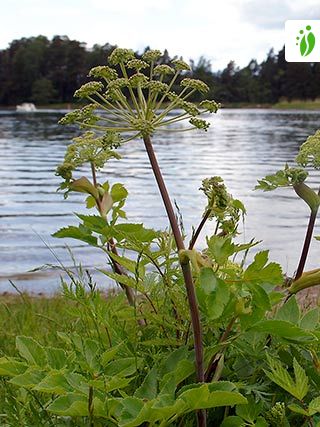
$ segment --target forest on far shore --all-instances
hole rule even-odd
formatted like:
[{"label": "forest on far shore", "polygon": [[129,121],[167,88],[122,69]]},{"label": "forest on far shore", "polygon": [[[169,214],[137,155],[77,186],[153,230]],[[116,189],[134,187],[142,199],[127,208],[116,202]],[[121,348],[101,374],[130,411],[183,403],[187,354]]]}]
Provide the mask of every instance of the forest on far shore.
[{"label": "forest on far shore", "polygon": [[[107,58],[116,46],[107,43],[103,45],[96,44],[90,49],[83,43],[76,40],[71,40],[66,36],[55,36],[51,40],[41,35],[36,37],[24,38],[12,41],[7,49],[0,50],[0,106],[12,106],[22,102],[33,102],[38,105],[42,105],[72,102],[75,90],[82,84],[87,81],[88,70],[94,66],[106,64]],[[190,60],[192,77],[201,79],[207,83],[210,88],[210,93],[206,96],[223,103],[273,104],[283,100],[314,100],[320,96],[320,63],[286,63],[284,48],[277,53],[272,49],[266,54],[266,59],[259,64],[256,60],[252,59],[246,67],[240,68],[231,60],[222,71],[212,71],[210,61],[203,57],[196,61]],[[169,63],[172,58],[166,49],[160,62]]]}]

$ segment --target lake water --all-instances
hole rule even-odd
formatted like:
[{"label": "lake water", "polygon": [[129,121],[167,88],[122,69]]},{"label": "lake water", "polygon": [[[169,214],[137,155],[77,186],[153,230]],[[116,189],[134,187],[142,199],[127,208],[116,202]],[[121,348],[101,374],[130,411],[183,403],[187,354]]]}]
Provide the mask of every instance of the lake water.
[{"label": "lake water", "polygon": [[[308,218],[308,207],[296,197],[292,189],[283,189],[269,193],[252,191],[257,179],[275,171],[294,159],[299,147],[306,137],[320,127],[320,112],[259,110],[232,110],[224,109],[211,118],[212,125],[207,133],[195,132],[160,134],[154,138],[154,146],[172,198],[176,200],[182,212],[186,230],[190,232],[191,226],[198,223],[205,204],[205,198],[198,190],[204,177],[220,175],[224,178],[230,192],[245,203],[248,213],[240,241],[248,241],[253,237],[264,241],[259,245],[260,249],[270,249],[270,259],[281,263],[285,272],[292,275],[298,262]],[[56,192],[60,179],[54,175],[55,166],[62,160],[66,146],[78,132],[75,128],[62,127],[56,124],[64,111],[43,111],[32,114],[0,111],[0,281],[0,292],[13,290],[9,282],[10,278],[19,288],[34,292],[53,292],[59,286],[59,275],[56,270],[34,273],[26,272],[45,264],[57,264],[56,256],[66,267],[72,264],[65,244],[71,247],[76,260],[91,270],[105,265],[105,257],[97,250],[72,240],[53,239],[50,234],[62,226],[78,223],[73,212],[84,212],[81,195],[72,194],[65,202],[61,193]],[[165,214],[142,142],[137,140],[129,143],[121,148],[122,160],[109,162],[102,174],[104,180],[124,183],[130,191],[126,209],[131,222],[144,221],[147,226],[159,228],[168,226]],[[319,267],[320,242],[313,241],[308,267],[312,268]],[[309,182],[316,187],[320,181],[320,175],[314,172]],[[209,223],[203,235],[212,231],[214,225]]]}]

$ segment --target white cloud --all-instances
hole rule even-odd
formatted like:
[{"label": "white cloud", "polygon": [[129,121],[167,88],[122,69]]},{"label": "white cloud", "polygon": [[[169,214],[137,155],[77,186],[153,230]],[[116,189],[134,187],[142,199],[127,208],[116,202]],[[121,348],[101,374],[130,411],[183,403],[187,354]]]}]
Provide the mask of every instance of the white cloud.
[{"label": "white cloud", "polygon": [[284,43],[283,29],[285,20],[292,19],[316,18],[320,17],[319,4],[319,0],[229,0],[224,2],[215,0],[88,0],[11,0],[2,6],[2,21],[0,39],[0,48],[5,48],[12,39],[42,34],[51,37],[56,34],[67,35],[72,38],[87,42],[89,46],[95,43],[103,44],[107,42],[140,50],[147,45],[161,49],[168,48],[170,55],[181,54],[187,59],[191,58],[198,59],[202,54],[212,61],[213,69],[222,69],[231,58],[241,66],[247,65],[251,58],[263,59],[270,48],[280,49]]}]

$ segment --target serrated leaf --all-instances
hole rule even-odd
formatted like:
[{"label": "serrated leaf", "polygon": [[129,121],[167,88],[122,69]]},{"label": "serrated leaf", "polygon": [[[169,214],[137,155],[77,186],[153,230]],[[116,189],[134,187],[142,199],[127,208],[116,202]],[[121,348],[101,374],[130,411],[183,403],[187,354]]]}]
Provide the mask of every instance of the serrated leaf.
[{"label": "serrated leaf", "polygon": [[305,313],[301,320],[300,325],[301,328],[309,330],[313,330],[317,328],[319,324],[320,320],[320,308],[316,306],[316,308],[310,310]]},{"label": "serrated leaf", "polygon": [[251,329],[260,332],[262,332],[281,337],[294,341],[302,343],[312,342],[318,340],[313,333],[306,331],[295,325],[289,322],[282,320],[263,320],[253,325]]},{"label": "serrated leaf", "polygon": [[127,270],[134,274],[138,273],[141,278],[145,275],[145,268],[144,266],[140,261],[139,264],[137,262],[126,257],[117,255],[110,251],[108,253],[110,257],[120,265],[124,267]]},{"label": "serrated leaf", "polygon": [[72,417],[77,416],[88,416],[88,398],[81,394],[74,393],[70,393],[64,396],[61,396],[54,400],[47,408],[48,411],[58,415],[65,416],[70,416]]},{"label": "serrated leaf", "polygon": [[46,353],[42,346],[36,341],[33,338],[24,336],[16,336],[16,345],[17,349],[22,357],[28,361],[30,365],[36,365],[40,367],[46,366],[47,362]]},{"label": "serrated leaf", "polygon": [[285,390],[300,401],[304,398],[308,391],[308,379],[302,367],[298,363],[295,358],[293,364],[294,370],[295,380],[291,377],[286,368],[284,368],[279,360],[272,358],[267,353],[267,358],[269,366],[272,371],[265,371],[266,375],[274,382],[279,386]]},{"label": "serrated leaf", "polygon": [[91,235],[89,231],[87,231],[87,232],[80,228],[75,226],[70,226],[62,228],[51,235],[54,237],[61,238],[71,238],[82,241],[91,245],[96,246],[97,246],[97,238]]},{"label": "serrated leaf", "polygon": [[221,279],[216,276],[211,268],[201,268],[199,280],[200,285],[197,289],[197,295],[201,309],[205,312],[209,319],[213,320],[218,318],[222,315],[223,311],[229,300],[230,296],[229,286]]},{"label": "serrated leaf", "polygon": [[228,417],[224,419],[220,427],[245,427],[246,425],[246,424],[243,420],[243,419],[238,416],[228,416]]},{"label": "serrated leaf", "polygon": [[298,325],[300,320],[300,309],[297,303],[295,296],[291,296],[288,301],[279,308],[276,314],[275,319],[288,321],[293,324]]},{"label": "serrated leaf", "polygon": [[73,391],[65,376],[62,372],[51,372],[38,383],[33,389],[41,392],[53,394],[62,395]]},{"label": "serrated leaf", "polygon": [[0,358],[0,376],[8,376],[10,377],[18,375],[24,373],[28,367],[26,364],[16,360],[17,359],[7,357],[4,357]]},{"label": "serrated leaf", "polygon": [[114,360],[116,361],[111,362],[105,367],[104,371],[105,375],[109,376],[113,376],[117,375],[121,377],[126,377],[134,374],[142,363],[142,359],[141,358],[131,357],[127,357],[129,358],[125,358]]},{"label": "serrated leaf", "polygon": [[44,377],[45,377],[46,373],[44,370],[30,368],[22,374],[16,376],[9,381],[10,383],[15,385],[19,387],[28,388],[26,389],[32,388],[41,382]]},{"label": "serrated leaf", "polygon": [[135,397],[142,399],[146,399],[150,400],[154,399],[157,395],[158,383],[158,372],[157,367],[153,367],[148,373],[140,387],[135,391],[134,396]]},{"label": "serrated leaf", "polygon": [[48,347],[45,348],[48,364],[52,369],[61,369],[66,366],[67,362],[67,356],[64,350],[60,348]]},{"label": "serrated leaf", "polygon": [[95,207],[96,207],[96,199],[92,196],[91,195],[86,198],[86,205],[87,209],[91,209]]},{"label": "serrated leaf", "polygon": [[111,196],[114,202],[118,202],[122,200],[127,198],[128,194],[128,192],[124,186],[123,184],[117,183],[113,185],[111,189]]},{"label": "serrated leaf", "polygon": [[229,257],[235,253],[235,244],[232,243],[231,237],[223,237],[214,235],[209,239],[207,239],[207,246],[208,244],[207,254],[213,259],[220,265],[224,265],[227,261]]},{"label": "serrated leaf", "polygon": [[255,255],[253,263],[249,265],[244,274],[244,280],[253,282],[264,283],[268,283],[276,285],[279,285],[283,280],[282,270],[279,264],[272,262],[267,265],[268,259],[268,251],[262,251]]},{"label": "serrated leaf", "polygon": [[295,358],[294,357],[293,364],[295,379],[296,386],[299,391],[299,395],[298,399],[301,400],[305,397],[308,392],[309,388],[308,378],[304,370],[299,364]]},{"label": "serrated leaf", "polygon": [[287,406],[289,407],[288,408],[292,411],[299,414],[306,416],[308,416],[308,411],[307,411],[303,408],[297,404],[291,404]]},{"label": "serrated leaf", "polygon": [[308,408],[308,412],[310,416],[311,416],[317,413],[320,413],[320,396],[315,398],[309,403]]}]

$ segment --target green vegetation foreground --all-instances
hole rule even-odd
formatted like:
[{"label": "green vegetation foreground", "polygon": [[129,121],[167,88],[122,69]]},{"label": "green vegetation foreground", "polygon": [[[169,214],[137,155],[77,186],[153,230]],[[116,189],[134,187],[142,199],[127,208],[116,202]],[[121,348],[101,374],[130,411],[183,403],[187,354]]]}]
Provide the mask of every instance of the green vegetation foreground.
[{"label": "green vegetation foreground", "polygon": [[[257,252],[250,264],[246,263],[247,253],[259,242],[235,243],[239,224],[246,213],[244,205],[228,193],[222,178],[214,176],[203,179],[200,189],[205,195],[206,205],[198,226],[193,228],[191,238],[187,243],[183,224],[174,211],[152,143],[158,132],[183,132],[209,129],[208,115],[217,112],[219,104],[212,100],[203,100],[198,106],[190,101],[195,93],[208,94],[209,88],[205,82],[189,77],[190,67],[182,60],[175,60],[168,64],[159,63],[161,52],[148,49],[140,60],[129,49],[115,49],[109,58],[110,66],[95,66],[88,74],[94,79],[76,90],[75,96],[89,103],[80,109],[70,112],[60,122],[64,124],[77,124],[84,132],[67,147],[64,161],[56,170],[63,180],[60,187],[68,198],[74,192],[86,194],[86,208],[96,210],[94,215],[78,215],[80,225],[66,227],[54,233],[56,237],[77,239],[103,251],[111,268],[100,270],[123,290],[106,298],[97,290],[89,275],[80,268],[77,275],[67,270],[68,281],[62,283],[64,300],[68,303],[67,312],[56,325],[55,318],[46,320],[53,324],[54,336],[43,336],[43,331],[15,337],[16,353],[11,348],[0,360],[0,375],[3,379],[3,417],[5,425],[80,426],[218,426],[314,426],[320,423],[319,306],[301,312],[295,294],[319,284],[320,269],[305,272],[305,267],[320,201],[319,195],[307,183],[308,167],[320,168],[320,130],[301,146],[296,163],[260,180],[256,188],[268,191],[290,186],[311,211],[296,275],[292,278],[284,278],[280,265],[268,261],[268,251]],[[117,147],[137,138],[144,147],[166,211],[171,230],[155,230],[128,221],[125,209],[128,192],[121,183],[100,182],[101,170],[111,158],[120,159]],[[213,221],[213,234],[207,237],[205,250],[197,250],[198,239],[207,221]],[[30,321],[34,321],[28,300],[22,310]],[[90,176],[77,176],[85,163],[90,165]],[[8,303],[3,308],[11,313]]]}]

